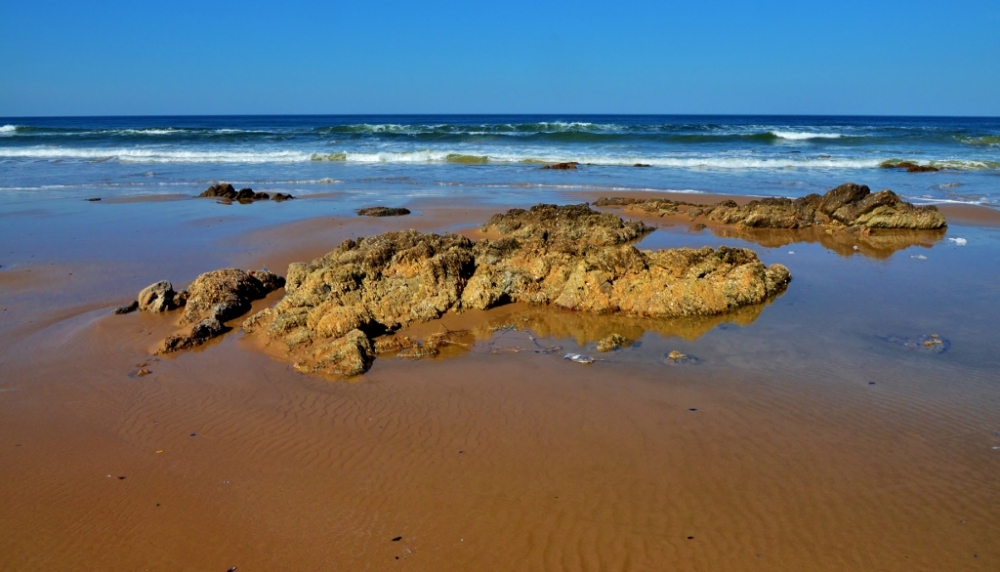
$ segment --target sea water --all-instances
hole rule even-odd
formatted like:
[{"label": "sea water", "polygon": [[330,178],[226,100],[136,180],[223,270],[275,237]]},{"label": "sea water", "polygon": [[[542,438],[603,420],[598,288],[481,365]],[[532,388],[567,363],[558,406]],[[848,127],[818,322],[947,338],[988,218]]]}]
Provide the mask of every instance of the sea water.
[{"label": "sea water", "polygon": [[[826,190],[844,182],[867,184],[874,190],[890,188],[909,200],[922,203],[955,202],[1000,207],[1000,118],[951,118],[776,116],[542,116],[422,115],[418,116],[263,116],[0,118],[0,203],[15,197],[162,194],[196,194],[214,182],[224,181],[242,187],[304,195],[330,192],[372,194],[394,201],[410,197],[472,197],[489,201],[543,201],[566,189],[605,191],[677,191],[796,197]],[[890,161],[905,161],[942,168],[937,173],[913,173],[880,167]],[[542,170],[543,164],[572,161],[581,163],[576,171]]]}]

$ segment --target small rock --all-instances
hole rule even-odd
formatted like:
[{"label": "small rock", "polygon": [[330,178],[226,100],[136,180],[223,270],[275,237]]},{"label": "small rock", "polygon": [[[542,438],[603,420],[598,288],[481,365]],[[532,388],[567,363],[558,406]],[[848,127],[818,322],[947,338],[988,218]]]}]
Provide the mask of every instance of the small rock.
[{"label": "small rock", "polygon": [[910,337],[892,335],[882,336],[875,336],[882,341],[896,345],[908,350],[915,350],[924,351],[937,354],[946,352],[950,347],[950,341],[936,334],[924,335],[926,336]]},{"label": "small rock", "polygon": [[397,542],[402,540],[402,536],[399,536],[392,539],[393,542]]},{"label": "small rock", "polygon": [[113,312],[117,315],[127,314],[137,310],[139,307],[138,301],[132,301],[131,303],[126,305],[120,306]]},{"label": "small rock", "polygon": [[632,166],[636,167],[651,167],[651,165],[649,164],[637,163]]},{"label": "small rock", "polygon": [[411,214],[411,211],[405,208],[388,207],[380,206],[363,208],[356,211],[359,216],[379,217],[398,216],[402,216]]},{"label": "small rock", "polygon": [[151,374],[152,373],[150,370],[146,369],[142,368],[144,369],[139,369],[136,373],[137,378],[138,377],[143,377]]},{"label": "small rock", "polygon": [[93,197],[95,198],[91,198],[85,199],[89,202],[97,202],[103,200],[99,197]]},{"label": "small rock", "polygon": [[160,281],[147,287],[140,291],[137,301],[139,310],[148,312],[157,313],[168,311],[176,307],[174,303],[175,293],[170,282],[166,281]]},{"label": "small rock", "polygon": [[563,358],[574,362],[588,365],[591,364],[595,361],[593,357],[588,356],[580,354],[566,354]]},{"label": "small rock", "polygon": [[683,364],[694,365],[700,363],[700,359],[696,357],[688,355],[676,350],[673,350],[666,355],[664,362],[670,365],[676,365]]}]

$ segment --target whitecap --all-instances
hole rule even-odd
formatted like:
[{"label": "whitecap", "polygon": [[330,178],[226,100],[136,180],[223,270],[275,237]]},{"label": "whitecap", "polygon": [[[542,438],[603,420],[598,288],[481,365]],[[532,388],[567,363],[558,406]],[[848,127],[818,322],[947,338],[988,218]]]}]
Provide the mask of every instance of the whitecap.
[{"label": "whitecap", "polygon": [[959,237],[955,237],[957,238],[948,238],[948,240],[952,242],[956,245],[958,246],[962,246],[967,245],[967,239]]},{"label": "whitecap", "polygon": [[838,133],[821,133],[805,132],[783,131],[770,131],[771,134],[779,138],[790,140],[826,139],[838,139],[842,137],[842,135]]},{"label": "whitecap", "polygon": [[19,126],[7,124],[7,125],[0,126],[0,135],[15,134]]}]

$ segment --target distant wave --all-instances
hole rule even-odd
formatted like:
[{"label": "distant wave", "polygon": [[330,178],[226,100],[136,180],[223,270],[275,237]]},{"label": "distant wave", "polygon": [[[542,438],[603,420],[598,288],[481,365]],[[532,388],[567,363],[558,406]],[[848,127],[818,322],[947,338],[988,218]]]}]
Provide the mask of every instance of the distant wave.
[{"label": "distant wave", "polygon": [[19,127],[15,125],[6,125],[0,126],[0,135],[4,135],[16,133]]},{"label": "distant wave", "polygon": [[70,148],[48,147],[20,147],[16,148],[0,148],[0,158],[48,159],[53,160],[84,160],[97,162],[116,161],[130,163],[294,163],[312,160],[312,153],[297,151],[250,151],[228,150],[213,151],[203,150],[168,150],[152,148]]},{"label": "distant wave", "polygon": [[770,131],[771,134],[778,138],[789,140],[829,139],[839,139],[843,136],[838,133],[819,133],[805,132],[783,131]]},{"label": "distant wave", "polygon": [[983,136],[979,137],[963,137],[959,138],[960,141],[967,144],[977,146],[1000,146],[1000,136]]}]

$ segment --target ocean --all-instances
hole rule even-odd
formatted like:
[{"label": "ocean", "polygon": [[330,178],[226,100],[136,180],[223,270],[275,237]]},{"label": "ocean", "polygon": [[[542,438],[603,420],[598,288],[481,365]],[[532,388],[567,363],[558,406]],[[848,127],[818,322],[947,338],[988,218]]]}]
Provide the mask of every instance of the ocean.
[{"label": "ocean", "polygon": [[[852,181],[875,189],[890,188],[911,201],[923,203],[970,203],[1000,208],[1000,118],[761,116],[478,115],[392,116],[256,116],[0,118],[0,202],[42,194],[62,197],[195,194],[218,180],[262,190],[304,195],[334,192],[399,200],[408,197],[470,197],[482,200],[544,200],[563,189],[706,192],[746,195],[798,197]],[[879,167],[886,161],[904,161],[941,168],[937,173],[914,173]],[[579,161],[576,171],[541,170],[543,163]]]}]

